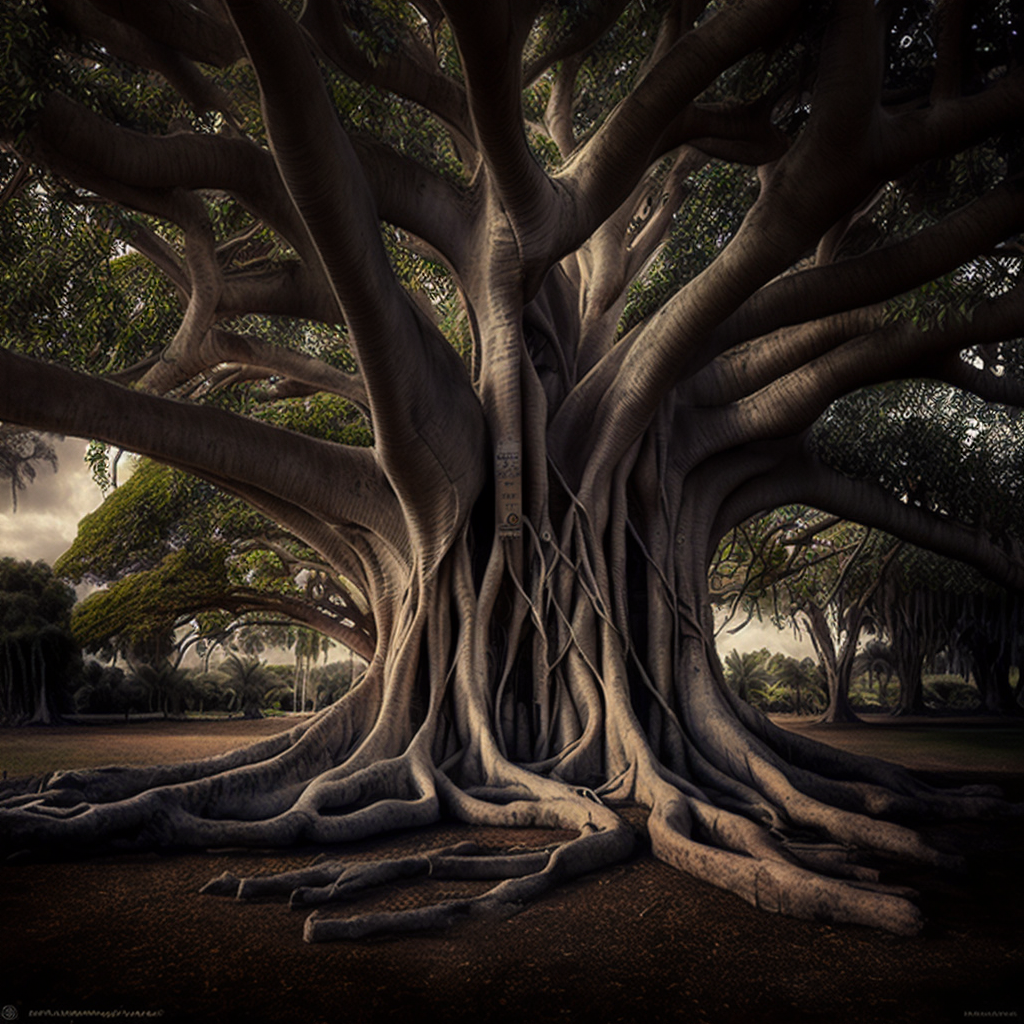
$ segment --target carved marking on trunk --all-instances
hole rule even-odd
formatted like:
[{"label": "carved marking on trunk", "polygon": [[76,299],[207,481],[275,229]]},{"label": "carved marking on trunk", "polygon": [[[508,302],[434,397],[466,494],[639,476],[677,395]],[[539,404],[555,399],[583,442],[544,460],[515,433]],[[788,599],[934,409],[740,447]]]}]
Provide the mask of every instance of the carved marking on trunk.
[{"label": "carved marking on trunk", "polygon": [[496,500],[497,530],[502,537],[518,537],[522,535],[522,490],[521,447],[518,442],[499,442],[496,447],[495,456]]}]

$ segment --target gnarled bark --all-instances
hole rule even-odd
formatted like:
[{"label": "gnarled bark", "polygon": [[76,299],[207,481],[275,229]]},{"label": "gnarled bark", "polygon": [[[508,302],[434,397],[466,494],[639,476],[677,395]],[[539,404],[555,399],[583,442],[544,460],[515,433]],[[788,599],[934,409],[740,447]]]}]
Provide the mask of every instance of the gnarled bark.
[{"label": "gnarled bark", "polygon": [[[55,773],[4,797],[0,814],[8,851],[338,843],[451,816],[466,823],[559,829],[552,846],[523,853],[459,847],[363,866],[332,862],[274,879],[218,878],[209,891],[244,898],[280,891],[314,912],[305,929],[311,941],[449,924],[473,913],[506,913],[565,879],[627,857],[635,840],[621,808],[643,806],[655,855],[769,911],[914,933],[922,921],[909,893],[882,883],[878,866],[890,859],[949,868],[956,860],[929,847],[906,820],[1008,811],[989,790],[937,791],[890,764],[843,754],[785,733],[727,691],[715,651],[706,573],[718,540],[745,517],[775,504],[804,500],[976,562],[1008,584],[1024,582],[1024,567],[1013,548],[832,471],[807,448],[807,431],[834,399],[868,383],[920,374],[922,361],[1017,336],[1024,324],[1019,288],[989,295],[970,318],[933,330],[883,314],[881,302],[973,259],[1019,224],[1017,188],[1008,184],[930,230],[857,258],[841,258],[846,228],[895,174],[1017,123],[1024,104],[1017,71],[973,95],[943,94],[929,111],[886,100],[884,11],[864,0],[840,0],[823,35],[807,124],[788,139],[768,116],[774,100],[743,105],[739,121],[701,93],[763,42],[806,31],[797,3],[742,0],[692,24],[703,5],[672,4],[631,95],[578,145],[571,125],[574,61],[621,4],[601,5],[523,69],[523,53],[540,4],[443,1],[419,27],[404,26],[395,46],[422,67],[356,53],[339,9],[313,2],[299,27],[274,0],[227,0],[230,23],[177,0],[163,0],[145,14],[108,1],[94,6],[190,60],[227,61],[244,50],[257,75],[270,151],[232,134],[153,138],[75,118],[72,101],[52,97],[17,145],[82,186],[181,226],[185,261],[149,237],[138,248],[170,271],[185,304],[180,330],[143,379],[149,390],[130,390],[4,351],[0,356],[0,417],[105,440],[193,471],[251,501],[356,585],[372,614],[375,645],[364,680],[337,703],[281,737],[223,756],[179,766]],[[621,339],[616,331],[627,288],[667,236],[690,181],[714,155],[760,162],[761,193],[715,258]],[[454,133],[466,180],[455,186],[394,152],[348,137],[310,48],[310,39],[346,73],[418,101]],[[375,447],[361,451],[160,396],[204,373],[216,384],[265,377],[283,394],[320,389],[354,398],[369,416]],[[399,282],[380,234],[382,218],[443,261],[454,277],[469,327],[471,371]],[[298,258],[257,279],[232,268],[195,196],[225,190],[289,242]],[[332,323],[359,366],[355,374],[216,326],[243,303]],[[496,881],[484,895],[399,914],[334,916],[324,907],[394,879],[425,873]],[[546,112],[565,162],[550,174],[527,145],[521,85],[558,56],[564,57]],[[429,60],[442,13],[460,56],[459,81]],[[981,392],[984,383],[945,364],[946,377]],[[217,29],[204,46],[197,25]]]}]

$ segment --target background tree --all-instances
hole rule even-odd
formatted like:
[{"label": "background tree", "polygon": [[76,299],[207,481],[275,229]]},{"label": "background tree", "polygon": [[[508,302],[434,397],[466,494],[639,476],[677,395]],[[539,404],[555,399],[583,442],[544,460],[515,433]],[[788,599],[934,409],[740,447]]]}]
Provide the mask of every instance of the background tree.
[{"label": "background tree", "polygon": [[95,660],[89,660],[85,664],[80,675],[80,684],[74,694],[75,712],[89,714],[124,714],[126,721],[130,720],[131,711],[148,711],[148,693],[144,684],[133,676],[128,676],[118,667],[105,665]]},{"label": "background tree", "polygon": [[33,562],[2,558],[0,562],[0,721],[10,724],[52,724],[68,706],[69,687],[80,666],[80,652],[70,632],[70,613],[76,599],[74,591],[55,577],[49,565],[41,561]]},{"label": "background tree", "polygon": [[753,617],[767,614],[779,629],[791,625],[799,634],[809,635],[818,658],[828,698],[823,721],[854,723],[859,720],[850,702],[849,691],[862,631],[872,623],[873,600],[901,547],[892,538],[805,507],[781,508],[737,527],[720,545],[711,569],[711,585],[717,601],[727,607],[720,631],[741,611],[747,617],[737,630]]},{"label": "background tree", "polygon": [[58,462],[55,448],[51,441],[35,432],[23,430],[0,422],[0,481],[9,480],[11,492],[12,510],[16,512],[18,495],[36,476],[36,463],[47,461],[56,472]]},{"label": "background tree", "polygon": [[[356,589],[317,554],[238,501],[192,477],[146,461],[95,510],[82,520],[75,541],[55,565],[56,571],[70,580],[102,586],[76,607],[73,625],[82,645],[91,650],[132,647],[152,638],[179,636],[186,646],[221,641],[240,630],[303,623],[354,648],[365,660],[372,656],[374,639],[372,618]],[[284,644],[294,646],[294,627]]]},{"label": "background tree", "polygon": [[[298,15],[274,0],[157,0],[147,5],[51,0],[2,8],[4,215],[18,239],[2,270],[19,307],[6,315],[0,359],[0,415],[6,422],[100,440],[186,471],[250,504],[352,584],[374,620],[374,653],[361,684],[292,732],[219,759],[147,772],[61,774],[29,801],[14,795],[3,809],[6,842],[16,847],[67,846],[337,842],[453,816],[468,823],[558,826],[575,836],[544,851],[429,860],[432,870],[504,878],[484,894],[394,916],[309,919],[310,940],[444,924],[534,897],[562,879],[626,857],[634,835],[615,805],[642,804],[655,855],[770,910],[914,932],[921,916],[907,897],[878,887],[871,868],[833,856],[842,848],[940,866],[950,861],[893,818],[1000,810],[989,792],[936,793],[906,773],[795,739],[729,693],[715,651],[707,571],[719,541],[742,521],[776,507],[801,503],[970,562],[1008,586],[1024,583],[1018,520],[990,521],[975,489],[947,507],[919,494],[871,444],[847,444],[857,403],[874,405],[879,433],[903,430],[904,393],[876,385],[929,379],[980,404],[1022,402],[1020,117],[1024,110],[1018,15],[1009,5],[848,0],[635,3],[445,0],[356,4],[311,0]],[[310,902],[350,895],[372,875],[328,876],[322,865],[301,878],[217,882],[222,893],[296,887]],[[1017,475],[1011,431],[988,435],[987,479],[1003,494]],[[343,403],[364,416],[370,446],[335,439],[320,418]],[[54,246],[44,272],[22,257],[45,230]],[[47,804],[89,811],[55,817]]]},{"label": "background tree", "polygon": [[755,651],[741,653],[734,649],[725,658],[724,669],[726,680],[742,699],[749,702],[751,691],[773,683],[772,675],[766,666],[771,654],[767,650]]},{"label": "background tree", "polygon": [[[979,691],[981,707],[990,714],[1020,714],[1020,668],[1024,659],[1024,607],[1019,594],[995,593],[991,587],[977,593],[963,595],[959,603],[961,613],[957,626],[956,644],[965,653]],[[1019,669],[1016,685],[1011,684],[1011,672],[1013,668]]]},{"label": "background tree", "polygon": [[824,710],[827,700],[827,692],[823,686],[823,680],[821,671],[812,658],[807,657],[800,659],[777,653],[772,659],[770,666],[772,673],[792,694],[792,705],[790,709],[797,715],[819,713]]},{"label": "background tree", "polygon": [[245,718],[263,718],[262,709],[271,695],[280,696],[287,692],[286,687],[257,659],[231,655],[218,665],[216,672],[223,678],[225,688],[231,695],[231,709],[241,711]]},{"label": "background tree", "polygon": [[855,658],[855,670],[859,669],[867,674],[869,687],[874,684],[877,688],[877,700],[880,707],[886,706],[888,702],[888,687],[897,671],[897,661],[892,646],[879,639],[874,639],[867,642]]}]

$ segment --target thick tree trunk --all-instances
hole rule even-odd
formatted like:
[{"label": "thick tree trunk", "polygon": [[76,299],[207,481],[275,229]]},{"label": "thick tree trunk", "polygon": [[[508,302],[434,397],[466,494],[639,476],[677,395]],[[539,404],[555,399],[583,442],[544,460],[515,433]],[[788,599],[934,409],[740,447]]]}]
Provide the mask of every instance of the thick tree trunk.
[{"label": "thick tree trunk", "polygon": [[1017,702],[1016,695],[1010,681],[1011,664],[1007,654],[996,649],[996,645],[979,645],[974,658],[976,680],[981,698],[981,707],[987,714],[996,715],[1021,714],[1021,709]]},{"label": "thick tree trunk", "polygon": [[844,627],[842,631],[838,652],[824,610],[812,604],[804,614],[825,677],[828,705],[820,720],[824,723],[856,723],[861,721],[850,702],[849,691],[862,617],[856,610],[849,610],[843,613]]},{"label": "thick tree trunk", "polygon": [[[828,469],[806,443],[808,431],[834,400],[861,387],[938,368],[964,385],[960,349],[1020,336],[1020,290],[999,290],[969,321],[927,331],[911,320],[892,323],[877,304],[990,253],[1024,205],[1017,189],[992,189],[971,209],[911,238],[832,265],[839,225],[889,180],[1019,122],[1018,75],[961,101],[883,109],[887,27],[872,3],[838,2],[814,45],[813,106],[788,140],[768,118],[777,104],[703,104],[700,98],[722,73],[798,25],[795,0],[743,0],[698,21],[674,12],[631,92],[585,140],[573,139],[570,101],[577,60],[558,61],[549,105],[565,160],[550,173],[529,148],[523,113],[524,55],[539,3],[455,0],[421,6],[443,18],[458,50],[456,77],[401,32],[371,67],[325,4],[303,4],[302,29],[276,1],[227,0],[224,21],[188,4],[104,5],[135,28],[177,41],[197,18],[218,31],[188,52],[246,56],[258,79],[263,120],[254,131],[180,132],[151,137],[117,127],[57,93],[44,100],[19,145],[61,178],[180,228],[183,256],[154,235],[138,242],[187,298],[180,327],[132,390],[0,350],[0,417],[125,446],[207,479],[249,502],[351,583],[374,616],[374,644],[365,677],[335,704],[281,735],[236,752],[179,766],[52,773],[2,799],[3,845],[8,852],[333,844],[452,818],[469,824],[547,827],[558,832],[543,850],[452,848],[394,861],[321,864],[282,876],[215,879],[208,891],[245,898],[283,892],[307,908],[310,941],[450,924],[474,913],[510,912],[562,880],[625,858],[636,841],[621,809],[643,807],[654,855],[771,912],[915,932],[922,920],[907,891],[881,882],[878,859],[951,867],[955,859],[931,849],[903,819],[1003,812],[1007,807],[987,788],[939,792],[890,764],[849,756],[785,732],[727,690],[715,650],[706,576],[716,542],[746,517],[792,501],[815,504],[1021,580],[1001,549],[972,531]],[[625,337],[615,333],[629,288],[668,236],[690,172],[718,154],[759,166],[760,190],[735,233],[707,234],[716,254]],[[334,443],[214,407],[156,397],[229,363],[258,364],[259,376],[357,401],[373,429],[372,451]],[[459,186],[393,149],[348,137],[317,60],[324,55],[436,113],[464,162]],[[396,276],[381,224],[451,268],[473,355],[465,361]],[[487,893],[390,915],[335,916],[325,906],[411,874],[494,880]],[[214,328],[241,310],[302,316],[338,331],[331,357],[355,360],[357,373]],[[263,275],[231,271],[204,195],[229,195],[294,254]],[[832,715],[852,717],[846,695],[857,630],[833,661]],[[969,387],[1019,400],[1012,383],[986,371],[969,377]],[[579,27],[568,35],[571,59],[590,47]]]},{"label": "thick tree trunk", "polygon": [[[892,766],[852,758],[783,733],[728,692],[715,654],[705,571],[710,536],[701,541],[699,526],[710,519],[709,488],[676,486],[668,502],[691,540],[680,550],[661,512],[628,518],[630,499],[652,484],[651,464],[634,456],[614,478],[610,500],[562,501],[558,529],[533,510],[520,534],[497,533],[479,548],[464,531],[430,574],[420,568],[388,578],[378,609],[379,646],[363,681],[333,706],[278,738],[205,761],[159,769],[54,773],[26,793],[5,800],[7,850],[60,847],[68,851],[171,846],[273,845],[303,841],[339,842],[451,816],[471,824],[547,826],[577,834],[542,852],[438,851],[415,863],[385,862],[371,870],[335,863],[274,879],[219,878],[208,890],[248,898],[280,890],[314,911],[305,933],[313,941],[405,928],[437,927],[474,913],[519,905],[561,879],[623,858],[633,846],[633,833],[615,808],[637,804],[647,807],[650,840],[656,855],[761,907],[805,917],[868,923],[906,933],[918,930],[921,917],[904,892],[886,888],[854,851],[930,864],[948,863],[907,828],[864,816],[977,811],[999,806],[987,793],[939,794]],[[322,906],[382,880],[418,871],[503,879],[485,895],[396,915],[326,916]],[[543,486],[548,476],[527,460],[522,478]],[[524,505],[531,510],[557,505],[530,491]],[[824,846],[806,845],[807,830],[819,833]]]},{"label": "thick tree trunk", "polygon": [[916,635],[907,630],[901,636],[900,640],[894,641],[897,660],[897,674],[900,686],[899,699],[891,714],[904,716],[925,714],[927,710],[924,703],[922,672],[924,661]]},{"label": "thick tree trunk", "polygon": [[890,713],[901,716],[925,714],[922,675],[925,657],[922,647],[922,637],[929,628],[930,599],[926,593],[914,592],[888,601],[885,605],[886,626],[894,653],[899,690],[898,700]]}]

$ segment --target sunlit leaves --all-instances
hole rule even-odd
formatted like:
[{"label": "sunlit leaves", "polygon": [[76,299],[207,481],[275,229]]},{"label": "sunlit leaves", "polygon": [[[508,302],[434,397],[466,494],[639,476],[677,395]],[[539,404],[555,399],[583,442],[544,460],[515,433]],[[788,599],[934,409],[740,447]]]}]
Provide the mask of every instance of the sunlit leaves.
[{"label": "sunlit leaves", "polygon": [[90,650],[99,650],[115,636],[127,647],[140,647],[171,635],[183,608],[196,608],[221,596],[228,587],[223,559],[217,559],[215,548],[199,554],[191,548],[170,552],[153,568],[136,571],[116,580],[103,590],[93,593],[75,607],[71,626],[79,644]]}]

